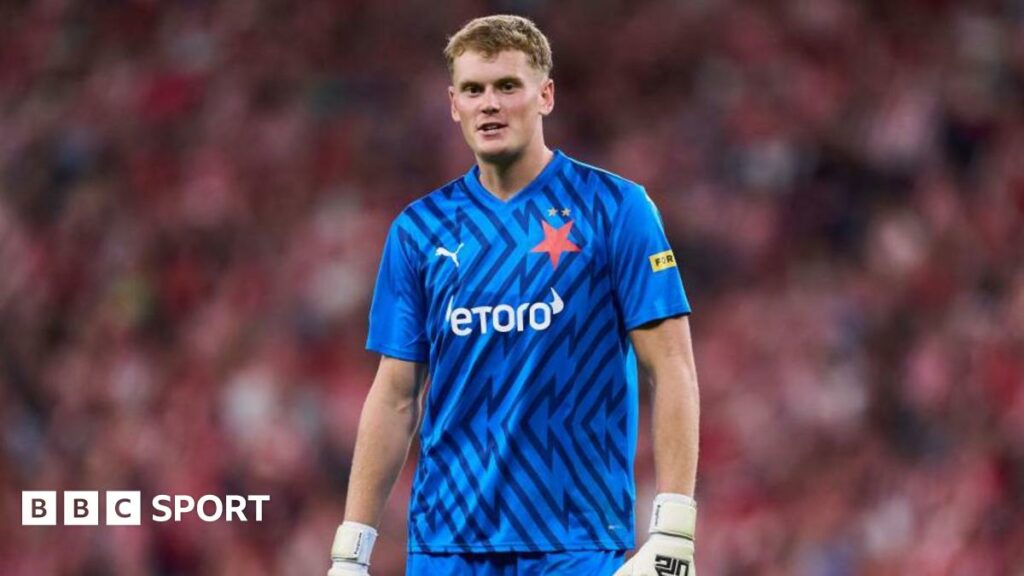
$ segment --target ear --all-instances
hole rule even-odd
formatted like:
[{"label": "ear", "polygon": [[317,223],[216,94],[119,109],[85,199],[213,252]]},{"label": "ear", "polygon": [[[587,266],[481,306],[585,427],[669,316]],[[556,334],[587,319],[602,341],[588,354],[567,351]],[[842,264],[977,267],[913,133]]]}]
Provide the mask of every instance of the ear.
[{"label": "ear", "polygon": [[460,119],[455,105],[455,99],[456,95],[454,86],[448,86],[448,92],[450,104],[450,111],[451,117],[454,122],[459,123]]},{"label": "ear", "polygon": [[555,88],[553,79],[547,78],[542,84],[539,96],[541,100],[540,109],[540,113],[543,117],[549,115],[553,110],[555,102]]}]

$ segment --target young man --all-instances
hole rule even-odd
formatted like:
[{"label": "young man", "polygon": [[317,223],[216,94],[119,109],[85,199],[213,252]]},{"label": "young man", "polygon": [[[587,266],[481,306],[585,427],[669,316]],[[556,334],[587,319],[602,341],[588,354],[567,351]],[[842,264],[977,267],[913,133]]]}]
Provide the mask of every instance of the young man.
[{"label": "young man", "polygon": [[[367,348],[383,355],[361,416],[344,521],[336,533],[329,576],[366,575],[381,510],[406,457],[423,408],[419,459],[410,506],[408,574],[437,576],[555,574],[693,576],[698,417],[698,392],[687,318],[690,308],[657,211],[641,186],[548,149],[542,121],[554,108],[551,52],[546,38],[528,19],[496,15],[472,21],[451,38],[445,52],[451,76],[451,114],[477,159],[469,173],[408,206],[394,221],[386,242],[371,310]],[[623,566],[625,551],[634,546],[634,459],[637,413],[637,359],[652,379],[655,464],[658,492],[648,542]],[[429,372],[431,384],[423,399],[424,379]]]}]

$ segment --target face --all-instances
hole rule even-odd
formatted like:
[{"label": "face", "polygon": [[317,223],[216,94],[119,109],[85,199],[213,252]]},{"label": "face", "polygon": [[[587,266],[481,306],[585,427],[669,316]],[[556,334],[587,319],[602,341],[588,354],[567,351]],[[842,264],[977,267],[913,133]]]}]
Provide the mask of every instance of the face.
[{"label": "face", "polygon": [[498,163],[513,161],[532,147],[543,148],[542,118],[552,111],[554,103],[554,83],[542,72],[531,67],[526,54],[517,50],[505,50],[489,58],[476,51],[467,50],[453,62],[453,84],[449,89],[452,119],[460,124],[464,138],[478,159]]}]

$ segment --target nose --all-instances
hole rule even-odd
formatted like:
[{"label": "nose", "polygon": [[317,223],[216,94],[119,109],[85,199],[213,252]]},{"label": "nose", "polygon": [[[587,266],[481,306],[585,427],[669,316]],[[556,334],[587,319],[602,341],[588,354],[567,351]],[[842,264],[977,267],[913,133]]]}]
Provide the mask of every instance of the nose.
[{"label": "nose", "polygon": [[482,111],[485,113],[497,113],[500,109],[500,103],[499,98],[495,91],[491,88],[487,88],[483,96],[483,107]]}]

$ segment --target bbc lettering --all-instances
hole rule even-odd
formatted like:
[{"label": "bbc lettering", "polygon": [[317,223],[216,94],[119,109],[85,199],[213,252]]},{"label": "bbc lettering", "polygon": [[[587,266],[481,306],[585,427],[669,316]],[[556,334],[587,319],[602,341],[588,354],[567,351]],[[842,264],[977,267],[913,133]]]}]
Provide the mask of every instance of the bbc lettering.
[{"label": "bbc lettering", "polygon": [[155,514],[152,519],[157,522],[165,522],[170,520],[173,512],[173,518],[174,522],[180,522],[183,515],[195,511],[200,519],[206,522],[214,522],[219,521],[223,513],[227,522],[235,521],[246,522],[245,509],[248,501],[252,500],[255,504],[254,520],[258,522],[262,521],[262,504],[270,499],[269,495],[261,495],[244,497],[236,495],[226,496],[226,501],[222,503],[218,496],[208,495],[202,497],[196,502],[192,497],[178,495],[173,497],[173,508],[170,505],[172,497],[167,495],[160,495],[153,498],[153,507],[160,510],[160,514]]},{"label": "bbc lettering", "polygon": [[46,525],[51,526],[56,525],[56,506],[57,498],[55,492],[37,491],[27,491],[22,493],[22,525]]},{"label": "bbc lettering", "polygon": [[[250,521],[261,522],[263,518],[263,504],[271,499],[269,495],[227,496],[204,495],[197,500],[187,495],[156,495],[151,502],[153,512],[150,519],[155,522],[180,522],[191,514],[206,522],[246,522]],[[63,496],[63,524],[70,526],[96,526],[100,524],[100,493],[96,491],[64,491]],[[142,502],[141,491],[106,491],[104,523],[110,526],[140,526],[142,519]],[[53,491],[24,491],[22,495],[22,526],[57,526],[58,504],[58,493]]]}]

